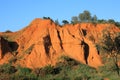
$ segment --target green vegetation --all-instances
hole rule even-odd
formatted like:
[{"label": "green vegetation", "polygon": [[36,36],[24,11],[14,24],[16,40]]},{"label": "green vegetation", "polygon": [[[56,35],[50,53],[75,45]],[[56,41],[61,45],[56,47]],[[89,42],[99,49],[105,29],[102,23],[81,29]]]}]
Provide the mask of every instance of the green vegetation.
[{"label": "green vegetation", "polygon": [[68,24],[70,23],[66,20],[63,20],[62,23],[64,24]]},{"label": "green vegetation", "polygon": [[77,16],[73,16],[71,22],[73,24],[75,24],[81,22],[97,22],[97,16],[95,15],[92,17],[90,12],[86,10],[85,11],[84,10],[82,14],[81,12],[78,16],[77,18]]},{"label": "green vegetation", "polygon": [[78,17],[74,16],[73,15],[71,22],[71,23],[75,24],[79,22]]},{"label": "green vegetation", "polygon": [[58,25],[60,25],[59,21],[57,20],[59,19],[55,20],[55,23]]},{"label": "green vegetation", "polygon": [[49,17],[43,17],[43,19],[48,19],[52,21],[53,23],[53,20]]},{"label": "green vegetation", "polygon": [[[77,16],[73,16],[71,19],[71,24],[81,23],[84,22],[97,23],[103,23],[101,24],[107,23],[114,24],[118,27],[120,27],[120,22],[117,22],[113,19],[107,19],[109,20],[101,19],[97,19],[99,18],[95,15],[91,16],[93,15],[89,12],[91,11],[85,10]],[[63,25],[65,24],[69,24],[69,21],[65,20],[62,21]],[[58,20],[59,19],[55,20],[54,22],[60,26],[61,26]],[[51,19],[49,20],[53,21],[50,17],[43,17],[43,19]]]},{"label": "green vegetation", "polygon": [[104,20],[106,19],[98,19],[96,15],[91,16],[91,14],[88,10],[84,10],[86,11],[83,11],[83,13],[81,13],[77,16],[73,16],[71,19],[71,23],[74,24],[84,22],[97,23],[107,23],[114,24],[118,27],[120,27],[120,22],[117,22],[112,19]]},{"label": "green vegetation", "polygon": [[115,69],[118,75],[120,75],[119,71],[119,67],[117,63],[118,63],[118,57],[120,53],[120,33],[110,33],[109,31],[105,30],[103,32],[103,37],[101,38],[103,38],[101,42],[102,43],[101,47],[103,48],[104,52],[108,53],[108,55],[112,58],[114,65],[116,68],[117,69]]},{"label": "green vegetation", "polygon": [[8,30],[6,30],[5,33],[12,33],[12,31]]},{"label": "green vegetation", "polygon": [[89,11],[85,10],[84,12],[79,14],[79,16],[78,16],[80,21],[83,22],[87,22],[91,21],[91,13]]},{"label": "green vegetation", "polygon": [[43,17],[43,19],[52,19],[49,17]]},{"label": "green vegetation", "polygon": [[[116,67],[113,62],[111,58],[106,59],[106,61],[105,65],[97,69],[87,66],[89,65],[82,64],[68,57],[64,56],[61,57],[61,58],[63,61],[56,64],[56,66],[53,66],[49,65],[45,67],[41,68],[37,68],[32,70],[31,69],[19,66],[15,67],[10,64],[4,64],[0,66],[0,80],[2,79],[7,80],[105,80],[103,79],[107,78],[111,80],[119,80],[120,76],[116,73]],[[120,69],[119,70],[120,72]]]}]

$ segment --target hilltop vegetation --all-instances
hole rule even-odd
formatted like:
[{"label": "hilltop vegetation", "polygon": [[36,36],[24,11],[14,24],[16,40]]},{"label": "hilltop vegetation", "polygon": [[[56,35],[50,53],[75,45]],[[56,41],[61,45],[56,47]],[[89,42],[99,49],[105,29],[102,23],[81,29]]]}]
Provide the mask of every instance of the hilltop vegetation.
[{"label": "hilltop vegetation", "polygon": [[[107,19],[109,20],[101,19],[97,19],[99,18],[95,15],[91,16],[92,14],[87,10],[84,11],[77,16],[73,16],[71,19],[71,22],[67,21],[68,20],[63,20],[62,23],[65,24],[69,24],[69,23],[73,24],[80,23],[85,23],[83,22],[88,23],[86,22],[93,23],[98,23],[96,24],[100,23],[104,23],[103,24],[105,23],[114,24],[118,27],[120,27],[120,22],[118,22],[113,19]],[[57,20],[55,20],[55,23],[59,24],[59,21]],[[50,20],[50,17],[49,18]]]},{"label": "hilltop vegetation", "polygon": [[19,66],[15,67],[10,64],[4,64],[1,66],[0,67],[0,79],[3,80],[3,79],[6,80],[107,80],[105,79],[112,80],[119,80],[120,77],[116,71],[117,68],[116,67],[112,62],[111,58],[106,59],[105,64],[105,65],[100,67],[97,69],[87,66],[89,65],[82,64],[68,57],[64,56],[60,58],[63,60],[64,60],[64,62],[60,62],[55,66],[48,65],[48,66],[42,68],[38,68],[31,70],[31,69]]}]

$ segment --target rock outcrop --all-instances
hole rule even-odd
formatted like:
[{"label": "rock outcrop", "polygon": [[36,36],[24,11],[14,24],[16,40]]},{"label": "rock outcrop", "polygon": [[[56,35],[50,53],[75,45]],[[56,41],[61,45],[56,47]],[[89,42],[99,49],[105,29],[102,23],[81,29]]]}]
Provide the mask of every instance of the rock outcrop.
[{"label": "rock outcrop", "polygon": [[[83,23],[72,25],[74,24],[67,24],[62,27],[56,24],[52,21],[48,19],[38,19],[40,18],[33,20],[27,27],[17,32],[11,33],[9,36],[9,40],[13,41],[12,42],[11,44],[6,42],[7,41],[2,38],[0,40],[0,58],[2,59],[7,52],[10,52],[10,55],[18,58],[16,62],[13,64],[19,64],[26,67],[33,68],[42,67],[51,64],[51,65],[55,65],[58,61],[58,58],[63,55],[65,55],[74,59],[82,63],[87,64],[93,67],[97,67],[102,65],[102,62],[98,52],[94,43],[95,42],[97,42],[97,39],[102,36],[101,35],[102,31],[109,26],[111,26],[111,24],[95,24],[97,25],[90,23]],[[94,39],[93,43],[89,38],[92,35]],[[118,30],[118,31],[120,30],[113,25],[112,24],[114,30]],[[11,52],[16,52],[18,53],[15,55],[14,56]],[[4,48],[4,49],[1,48],[5,47]],[[8,46],[9,44],[9,48]],[[0,62],[1,64],[1,60]],[[5,42],[2,42],[3,41]]]},{"label": "rock outcrop", "polygon": [[[19,45],[19,49],[17,50],[21,51],[21,48],[23,48],[23,50],[27,52],[28,50],[28,56],[25,56],[24,59],[25,59],[23,63],[28,67],[33,68],[37,67],[41,67],[49,64],[56,65],[54,64],[58,61],[58,57],[62,56],[60,55],[65,55],[70,57],[85,64],[90,64],[88,65],[96,67],[101,65],[102,63],[94,44],[85,38],[84,34],[80,26],[81,25],[66,25],[63,27],[62,28],[60,27],[50,20],[46,20],[36,19],[35,20],[31,22],[31,23],[23,32],[16,40]],[[18,52],[20,53],[22,52]]]}]

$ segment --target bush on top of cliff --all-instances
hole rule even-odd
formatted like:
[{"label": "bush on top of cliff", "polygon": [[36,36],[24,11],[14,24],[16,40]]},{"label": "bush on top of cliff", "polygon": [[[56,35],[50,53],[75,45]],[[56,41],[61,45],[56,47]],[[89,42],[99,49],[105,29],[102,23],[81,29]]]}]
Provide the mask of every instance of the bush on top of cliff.
[{"label": "bush on top of cliff", "polygon": [[109,20],[102,19],[98,19],[96,15],[91,16],[91,13],[87,10],[85,10],[77,16],[73,16],[71,19],[71,23],[74,24],[84,22],[97,23],[107,23],[114,24],[118,27],[120,27],[120,22],[117,22],[113,19],[107,19]]}]

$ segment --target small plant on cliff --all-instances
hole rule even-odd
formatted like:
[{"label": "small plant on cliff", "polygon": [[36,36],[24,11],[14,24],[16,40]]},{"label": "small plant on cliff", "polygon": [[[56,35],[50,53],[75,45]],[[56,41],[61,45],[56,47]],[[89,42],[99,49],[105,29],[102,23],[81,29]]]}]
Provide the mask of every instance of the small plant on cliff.
[{"label": "small plant on cliff", "polygon": [[5,33],[12,33],[12,31],[8,30],[6,30]]},{"label": "small plant on cliff", "polygon": [[70,23],[66,20],[63,20],[62,23],[64,24],[68,24]]},{"label": "small plant on cliff", "polygon": [[58,20],[58,19],[54,21],[57,25],[61,25],[60,24]]},{"label": "small plant on cliff", "polygon": [[51,19],[53,18],[47,17],[44,16],[43,19],[48,19],[52,21],[53,22],[55,22]]},{"label": "small plant on cliff", "polygon": [[30,54],[34,46],[34,44],[33,44],[26,50],[25,51],[26,54]]}]

